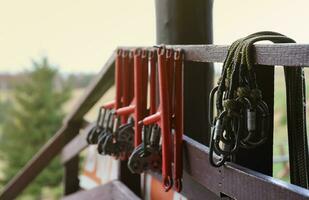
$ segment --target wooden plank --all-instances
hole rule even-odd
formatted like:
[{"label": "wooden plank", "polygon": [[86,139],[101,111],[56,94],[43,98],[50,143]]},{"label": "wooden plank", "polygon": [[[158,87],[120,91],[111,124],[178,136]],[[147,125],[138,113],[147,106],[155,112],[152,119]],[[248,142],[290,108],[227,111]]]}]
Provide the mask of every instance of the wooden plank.
[{"label": "wooden plank", "polygon": [[65,135],[72,133],[72,128],[76,132],[78,132],[80,127],[84,124],[83,115],[88,112],[91,108],[100,98],[112,85],[114,81],[114,52],[106,63],[97,77],[89,87],[84,95],[79,102],[74,108],[73,110],[64,121],[63,125],[57,132],[40,150],[12,180],[5,186],[0,195],[0,199],[14,199],[19,193],[25,189],[30,182],[40,173],[61,150],[65,145],[67,141]]},{"label": "wooden plank", "polygon": [[[255,58],[256,64],[263,65],[273,65],[294,66],[298,66],[309,67],[309,44],[303,44],[287,43],[285,44],[254,44]],[[167,47],[180,48],[185,51],[185,58],[187,61],[202,62],[215,62],[222,63],[225,59],[229,45],[166,45]],[[138,48],[136,47],[120,47],[128,49],[132,48]],[[139,47],[142,48],[146,48],[150,49],[154,47]]]},{"label": "wooden plank", "polygon": [[217,200],[222,199],[218,196],[216,196],[216,194],[212,192],[207,188],[199,183],[193,179],[194,178],[184,171],[183,175],[183,179],[185,180],[183,183],[183,188],[181,192],[182,195],[189,199],[205,199],[206,196],[208,198],[206,199]]},{"label": "wooden plank", "polygon": [[[219,196],[227,196],[238,200],[247,199],[257,200],[262,199],[283,199],[304,200],[309,198],[309,190],[285,182],[262,174],[257,172],[232,163],[227,163],[226,165],[219,168],[215,168],[210,165],[208,158],[209,148],[185,136],[184,139],[184,169],[193,179]],[[253,155],[250,159],[254,159]],[[186,182],[185,178],[183,182]]]},{"label": "wooden plank", "polygon": [[89,190],[83,191],[78,192],[74,194],[66,196],[67,197],[62,198],[62,200],[83,200],[87,199],[96,200],[108,200],[112,199],[119,200],[139,200],[139,198],[122,183],[119,181],[113,181]]},{"label": "wooden plank", "polygon": [[61,155],[61,162],[64,164],[69,161],[77,155],[88,146],[88,144],[86,140],[87,135],[91,128],[92,129],[95,125],[95,123],[90,123],[84,130],[80,131],[81,133],[79,134],[73,139],[64,147],[63,148]]},{"label": "wooden plank", "polygon": [[[88,142],[87,144],[86,139],[87,134],[89,131],[94,125],[95,124],[89,124],[86,128],[79,132],[83,132],[79,134],[78,134],[73,138],[71,140],[63,149],[61,153],[61,157],[62,161],[64,156],[66,160],[63,162],[62,163],[64,167],[64,176],[63,180],[64,186],[64,194],[65,196],[76,192],[80,189],[79,182],[79,152],[81,151],[88,146]],[[70,157],[66,157],[65,156],[68,156]]]},{"label": "wooden plank", "polygon": [[78,154],[64,164],[64,175],[63,179],[64,185],[64,195],[68,195],[77,192],[79,189],[80,191],[79,180],[79,163],[80,159]]},{"label": "wooden plank", "polygon": [[[79,154],[76,154],[67,162],[63,164],[64,172],[63,182],[64,188],[64,195],[66,195],[71,194],[76,192],[80,189],[79,184],[79,163],[80,159],[79,158]],[[65,145],[78,135],[79,131],[79,129],[76,129],[75,131],[69,132],[65,134]],[[88,124],[86,122],[82,124],[84,125]]]},{"label": "wooden plank", "polygon": [[138,196],[141,197],[141,178],[140,174],[133,174],[128,168],[128,166],[127,161],[120,161],[120,169],[119,180],[123,183],[133,192]]}]

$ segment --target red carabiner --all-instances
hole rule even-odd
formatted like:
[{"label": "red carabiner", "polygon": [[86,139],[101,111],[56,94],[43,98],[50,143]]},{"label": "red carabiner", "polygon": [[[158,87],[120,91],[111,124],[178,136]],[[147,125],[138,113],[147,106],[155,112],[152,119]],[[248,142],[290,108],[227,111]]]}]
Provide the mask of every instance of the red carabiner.
[{"label": "red carabiner", "polygon": [[183,172],[182,163],[182,149],[183,133],[184,129],[183,124],[183,67],[184,55],[182,51],[177,49],[174,53],[175,73],[175,114],[174,123],[175,128],[174,141],[174,187],[177,192],[180,192],[182,188],[182,170]]}]

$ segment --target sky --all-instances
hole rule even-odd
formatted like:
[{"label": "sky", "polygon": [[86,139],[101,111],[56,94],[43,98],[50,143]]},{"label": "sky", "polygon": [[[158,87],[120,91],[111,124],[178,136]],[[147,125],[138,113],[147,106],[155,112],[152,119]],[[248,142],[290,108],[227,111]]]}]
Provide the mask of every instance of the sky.
[{"label": "sky", "polygon": [[[25,1],[15,0],[0,0],[0,72],[16,73],[29,68],[32,60],[37,60],[45,56],[62,72],[68,73],[77,72],[97,73],[114,50],[117,46],[129,45],[133,46],[140,45],[155,45],[155,19],[154,0],[86,0],[29,0]],[[300,43],[309,43],[309,28],[307,21],[309,17],[309,0],[261,0],[257,1],[249,0],[214,0],[213,14],[214,32],[214,44],[229,44],[241,37],[257,31],[268,30],[277,31],[292,37]]]}]

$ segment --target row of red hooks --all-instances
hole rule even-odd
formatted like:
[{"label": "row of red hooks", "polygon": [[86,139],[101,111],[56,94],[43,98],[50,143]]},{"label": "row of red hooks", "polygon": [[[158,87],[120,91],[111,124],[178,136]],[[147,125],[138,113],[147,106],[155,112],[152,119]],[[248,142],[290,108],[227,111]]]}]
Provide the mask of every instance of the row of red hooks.
[{"label": "row of red hooks", "polygon": [[[115,100],[102,106],[103,112],[100,111],[96,127],[89,133],[88,142],[92,144],[97,142],[99,153],[111,155],[122,160],[128,159],[128,165],[134,163],[134,167],[139,168],[141,164],[142,170],[138,173],[153,169],[148,165],[154,165],[160,163],[163,180],[163,186],[166,191],[170,190],[174,184],[175,191],[180,191],[182,187],[182,147],[183,125],[183,76],[184,52],[180,49],[166,48],[165,46],[151,49],[137,49],[131,50],[118,48],[115,61],[115,81],[116,91]],[[160,132],[158,144],[146,143],[152,138],[157,137],[149,127],[157,126]],[[157,157],[154,157],[154,152],[159,152],[160,158],[160,162],[155,162]],[[105,115],[108,110],[109,114]]]}]

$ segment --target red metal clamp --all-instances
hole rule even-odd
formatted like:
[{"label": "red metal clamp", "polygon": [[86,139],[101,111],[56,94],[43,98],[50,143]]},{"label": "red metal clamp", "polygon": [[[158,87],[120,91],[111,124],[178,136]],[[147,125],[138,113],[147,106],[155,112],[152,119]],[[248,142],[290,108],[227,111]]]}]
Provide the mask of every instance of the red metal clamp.
[{"label": "red metal clamp", "polygon": [[148,59],[147,50],[136,49],[134,52],[134,98],[130,105],[116,110],[116,114],[119,115],[129,115],[134,113],[133,117],[134,119],[134,132],[135,130],[134,143],[135,147],[137,147],[141,142],[142,141],[141,137],[142,131],[142,127],[137,123],[141,120],[147,115],[147,103],[148,69]]},{"label": "red metal clamp", "polygon": [[169,104],[170,102],[169,92],[170,90],[169,85],[167,61],[168,55],[165,47],[160,47],[157,52],[158,58],[159,83],[160,105],[156,113],[147,117],[143,119],[141,123],[144,125],[148,125],[157,123],[161,127],[162,143],[162,168],[163,186],[166,192],[172,187],[173,183],[172,179],[171,156],[172,155],[171,150],[171,130],[170,121],[171,123],[170,114],[171,113]]},{"label": "red metal clamp", "polygon": [[122,57],[123,51],[122,49],[118,49],[116,54],[115,65],[115,81],[116,89],[115,100],[111,102],[109,102],[103,105],[102,107],[106,109],[118,109],[120,106],[121,108],[122,100],[122,96],[123,92],[122,81],[121,83],[123,76],[123,61]]}]

